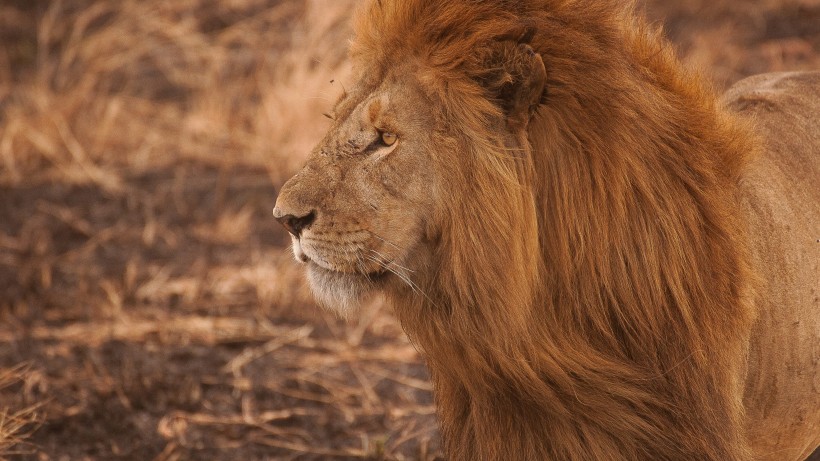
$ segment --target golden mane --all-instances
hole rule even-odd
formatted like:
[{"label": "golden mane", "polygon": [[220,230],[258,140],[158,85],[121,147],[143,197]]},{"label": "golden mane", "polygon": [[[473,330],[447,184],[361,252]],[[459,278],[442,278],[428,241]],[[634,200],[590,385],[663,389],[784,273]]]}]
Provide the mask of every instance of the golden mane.
[{"label": "golden mane", "polygon": [[[738,176],[756,145],[746,127],[716,105],[716,96],[700,77],[683,69],[660,33],[614,0],[433,1],[429,0],[375,1],[358,13],[351,55],[368,69],[389,67],[394,59],[415,58],[421,62],[418,78],[443,115],[442,120],[464,135],[452,149],[461,149],[466,167],[445,172],[459,194],[451,200],[439,244],[440,262],[418,281],[428,297],[395,297],[396,312],[410,337],[423,349],[433,377],[446,447],[451,459],[544,459],[579,460],[694,459],[739,460],[749,456],[742,428],[742,360],[755,314],[751,304],[752,279],[741,218],[735,204]],[[481,51],[500,40],[526,41],[542,58],[548,75],[543,102],[527,127],[523,151],[508,149],[508,141],[490,123],[503,109],[490,95],[494,69],[487,67]]]}]

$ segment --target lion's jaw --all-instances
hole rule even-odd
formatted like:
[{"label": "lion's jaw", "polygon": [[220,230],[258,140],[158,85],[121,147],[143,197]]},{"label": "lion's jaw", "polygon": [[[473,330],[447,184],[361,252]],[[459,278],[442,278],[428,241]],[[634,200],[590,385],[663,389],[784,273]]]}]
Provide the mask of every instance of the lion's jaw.
[{"label": "lion's jaw", "polygon": [[[318,303],[343,315],[348,315],[374,294],[393,289],[416,289],[416,272],[430,256],[428,237],[434,215],[433,202],[436,190],[429,144],[429,119],[415,110],[421,103],[422,96],[408,83],[400,85],[402,92],[391,91],[397,85],[384,82],[369,92],[343,96],[334,109],[335,123],[325,138],[314,150],[303,169],[284,185],[277,199],[274,216],[290,230],[294,257],[306,266],[308,281]],[[391,87],[389,95],[380,87]]]}]

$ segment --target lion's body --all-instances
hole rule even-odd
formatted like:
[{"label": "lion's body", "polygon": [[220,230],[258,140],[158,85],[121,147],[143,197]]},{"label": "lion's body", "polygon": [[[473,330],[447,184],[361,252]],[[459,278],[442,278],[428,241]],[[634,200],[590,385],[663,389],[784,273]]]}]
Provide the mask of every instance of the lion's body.
[{"label": "lion's body", "polygon": [[820,73],[763,74],[740,82],[724,96],[730,108],[753,118],[765,147],[763,153],[749,166],[741,181],[744,214],[749,223],[754,263],[761,277],[761,285],[755,301],[759,311],[751,342],[745,397],[748,438],[763,460],[805,459],[820,442],[820,294]]},{"label": "lion's body", "polygon": [[[296,257],[307,263],[311,284],[321,301],[351,305],[371,291],[385,292],[409,337],[423,350],[432,375],[446,450],[453,460],[703,460],[798,459],[816,444],[820,421],[817,281],[818,195],[817,180],[820,123],[806,110],[817,105],[817,90],[797,118],[785,102],[780,111],[759,110],[758,128],[731,115],[698,76],[685,71],[661,36],[615,0],[376,0],[359,14],[352,51],[358,82],[334,109],[336,123],[300,173],[283,186],[274,214],[293,234]],[[794,125],[791,141],[778,138],[782,124]]]}]

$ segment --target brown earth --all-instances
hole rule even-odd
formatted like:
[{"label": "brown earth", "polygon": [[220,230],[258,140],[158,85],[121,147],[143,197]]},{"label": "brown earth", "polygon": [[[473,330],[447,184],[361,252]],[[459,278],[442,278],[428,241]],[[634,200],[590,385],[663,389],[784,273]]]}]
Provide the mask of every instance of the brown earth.
[{"label": "brown earth", "polygon": [[[432,395],[423,363],[388,310],[375,303],[350,322],[341,321],[314,306],[288,251],[286,236],[270,216],[278,186],[293,173],[327,125],[323,115],[349,77],[344,58],[352,0],[175,0],[71,1],[17,0],[0,3],[0,459],[47,460],[102,460],[437,459],[439,455]],[[703,68],[719,88],[747,75],[767,71],[820,68],[820,3],[816,0],[644,0],[639,8],[664,27],[688,63]]]}]

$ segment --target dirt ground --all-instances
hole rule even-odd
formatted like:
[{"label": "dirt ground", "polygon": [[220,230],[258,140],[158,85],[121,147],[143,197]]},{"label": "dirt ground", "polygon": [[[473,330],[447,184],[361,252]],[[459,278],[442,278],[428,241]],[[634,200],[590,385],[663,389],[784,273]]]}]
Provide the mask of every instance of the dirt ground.
[{"label": "dirt ground", "polygon": [[[327,125],[323,115],[349,77],[344,57],[352,0],[121,0],[8,0],[0,3],[0,459],[41,460],[182,460],[440,459],[434,404],[424,364],[388,310],[376,302],[350,321],[342,321],[315,306],[287,249],[288,239],[270,215],[278,187],[295,171]],[[820,0],[643,0],[638,8],[663,26],[687,62],[704,70],[720,89],[747,75],[767,71],[820,68]]]}]

